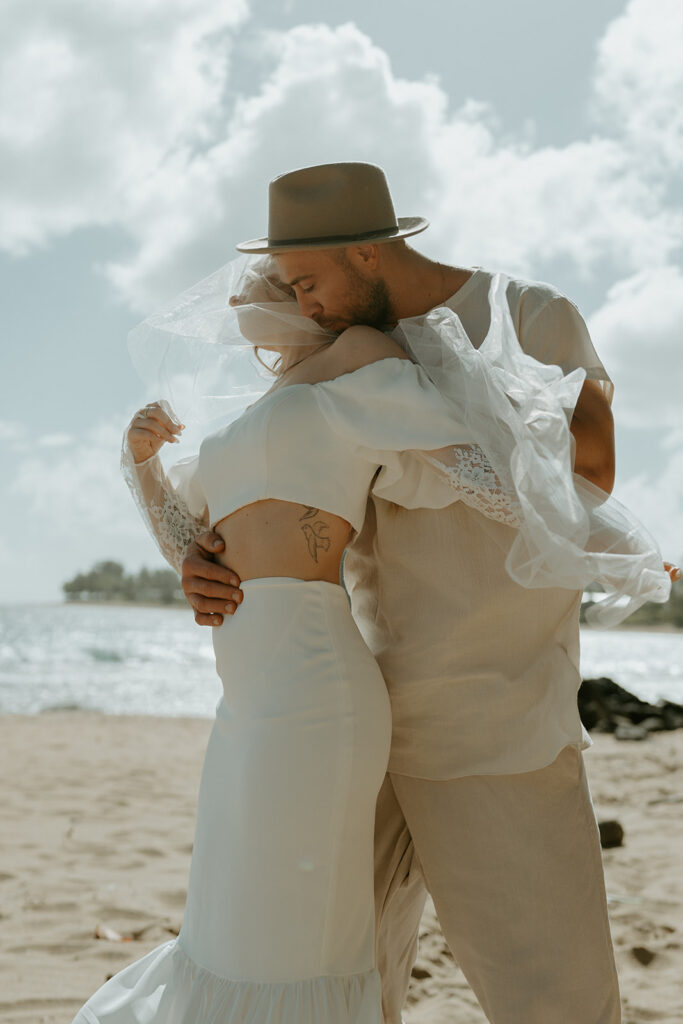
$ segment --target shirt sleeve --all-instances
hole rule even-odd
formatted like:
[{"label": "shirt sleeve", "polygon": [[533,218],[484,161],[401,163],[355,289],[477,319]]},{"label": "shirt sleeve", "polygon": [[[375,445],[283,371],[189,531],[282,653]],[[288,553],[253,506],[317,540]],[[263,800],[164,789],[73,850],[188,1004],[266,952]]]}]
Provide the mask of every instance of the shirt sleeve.
[{"label": "shirt sleeve", "polygon": [[128,445],[126,429],[122,447],[121,470],[144,522],[162,555],[180,575],[188,545],[208,528],[208,510],[198,477],[198,456],[180,461],[166,473],[158,454],[140,463],[135,463]]},{"label": "shirt sleeve", "polygon": [[521,314],[518,334],[520,345],[525,352],[542,363],[559,365],[565,374],[579,368],[585,369],[587,378],[598,381],[608,400],[612,401],[614,386],[595,349],[586,324],[577,307],[564,296],[556,295],[545,302],[534,306],[527,316]]}]

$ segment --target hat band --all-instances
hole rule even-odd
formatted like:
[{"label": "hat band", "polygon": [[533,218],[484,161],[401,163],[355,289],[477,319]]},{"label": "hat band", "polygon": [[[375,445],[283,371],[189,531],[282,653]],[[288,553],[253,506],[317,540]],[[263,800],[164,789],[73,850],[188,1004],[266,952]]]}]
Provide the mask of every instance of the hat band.
[{"label": "hat band", "polygon": [[384,234],[400,230],[399,225],[395,224],[390,227],[382,229],[375,229],[371,231],[346,235],[341,235],[337,234],[325,236],[317,236],[302,238],[278,239],[268,238],[268,245],[275,246],[279,245],[288,246],[300,244],[305,245],[329,242],[349,242],[366,240]]}]

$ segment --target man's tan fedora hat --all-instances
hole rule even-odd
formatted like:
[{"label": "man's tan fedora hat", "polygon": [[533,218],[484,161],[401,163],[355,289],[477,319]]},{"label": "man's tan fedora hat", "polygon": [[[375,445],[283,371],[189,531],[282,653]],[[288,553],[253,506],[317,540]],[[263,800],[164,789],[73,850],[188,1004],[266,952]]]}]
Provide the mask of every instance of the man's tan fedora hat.
[{"label": "man's tan fedora hat", "polygon": [[384,171],[376,165],[358,162],[345,162],[307,167],[278,176],[269,184],[269,213],[268,236],[239,243],[235,248],[244,253],[274,253],[306,249],[339,247],[361,242],[387,242],[421,232],[428,227],[428,221],[420,217],[396,218]]}]

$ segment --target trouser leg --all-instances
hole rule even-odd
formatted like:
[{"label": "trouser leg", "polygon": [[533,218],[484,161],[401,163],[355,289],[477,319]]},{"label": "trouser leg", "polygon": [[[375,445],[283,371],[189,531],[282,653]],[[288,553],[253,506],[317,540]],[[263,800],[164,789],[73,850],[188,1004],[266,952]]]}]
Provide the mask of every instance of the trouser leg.
[{"label": "trouser leg", "polygon": [[382,1007],[384,1024],[401,1024],[401,1011],[406,999],[412,968],[416,958],[420,922],[426,898],[424,879],[409,830],[395,794],[391,778],[388,773],[378,795],[375,823],[375,940],[376,962],[382,980]]},{"label": "trouser leg", "polygon": [[492,1024],[619,1024],[620,1002],[607,910],[599,836],[580,752],[569,746],[545,769],[513,775],[476,776],[442,782],[392,775],[395,796],[404,815],[447,942]]}]

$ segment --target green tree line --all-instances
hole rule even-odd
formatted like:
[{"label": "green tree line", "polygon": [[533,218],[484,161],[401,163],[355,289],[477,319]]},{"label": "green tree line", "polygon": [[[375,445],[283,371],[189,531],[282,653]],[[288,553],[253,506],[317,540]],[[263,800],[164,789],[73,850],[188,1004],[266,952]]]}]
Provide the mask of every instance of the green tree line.
[{"label": "green tree line", "polygon": [[[124,566],[114,561],[103,561],[95,564],[89,572],[79,574],[62,585],[66,601],[105,601],[128,602],[170,605],[175,604],[184,604],[185,600],[178,577],[171,569],[150,570],[143,568],[136,574],[126,574]],[[673,584],[671,598],[666,604],[647,603],[626,620],[626,626],[670,625],[683,629],[683,580]],[[582,611],[587,607],[584,603]]]},{"label": "green tree line", "polygon": [[126,574],[123,564],[113,561],[103,561],[96,563],[87,573],[80,573],[61,586],[67,601],[97,602],[106,601],[170,605],[175,604],[184,604],[185,600],[178,577],[171,569],[150,570],[143,567],[137,574]]}]

